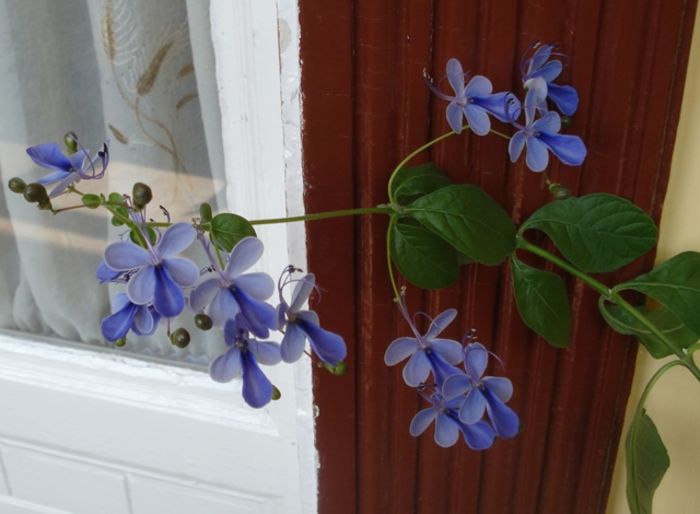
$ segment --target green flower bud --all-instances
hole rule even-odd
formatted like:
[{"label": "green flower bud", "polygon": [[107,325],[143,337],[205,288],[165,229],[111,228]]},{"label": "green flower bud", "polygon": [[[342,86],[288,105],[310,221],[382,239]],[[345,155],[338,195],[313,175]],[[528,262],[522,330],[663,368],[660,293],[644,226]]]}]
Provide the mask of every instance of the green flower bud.
[{"label": "green flower bud", "polygon": [[212,219],[212,209],[209,203],[203,203],[200,207],[200,216],[201,220],[203,223],[207,223],[211,221]]},{"label": "green flower bud", "polygon": [[182,328],[177,328],[170,336],[171,343],[179,348],[184,348],[188,346],[190,342],[190,334],[186,329]]},{"label": "green flower bud", "polygon": [[81,198],[83,205],[91,209],[97,209],[101,204],[101,199],[98,195],[92,194],[84,194]]},{"label": "green flower bud", "polygon": [[50,201],[46,190],[44,186],[40,184],[36,183],[31,183],[26,186],[23,194],[25,199],[25,200],[31,203],[38,203]]},{"label": "green flower bud", "polygon": [[50,199],[46,198],[48,199],[43,200],[38,203],[38,208],[41,210],[52,210],[52,205],[50,201]]},{"label": "green flower bud", "polygon": [[274,401],[278,400],[282,397],[281,392],[277,387],[273,385],[272,388],[272,394],[271,399]]},{"label": "green flower bud", "polygon": [[26,183],[22,179],[18,177],[14,177],[9,180],[8,186],[11,191],[15,193],[20,193],[18,194],[24,193],[26,187]]},{"label": "green flower bud", "polygon": [[322,366],[334,375],[338,376],[342,376],[346,374],[347,370],[346,362],[342,361],[334,366],[330,364],[324,362]]},{"label": "green flower bud", "polygon": [[550,192],[555,200],[562,200],[571,197],[571,192],[569,188],[561,184],[553,183],[548,186]]},{"label": "green flower bud", "polygon": [[108,197],[108,201],[113,204],[123,204],[124,202],[124,197],[123,195],[119,193],[113,192],[114,193],[110,193]]},{"label": "green flower bud", "polygon": [[120,347],[121,347],[125,346],[126,342],[126,338],[121,338],[114,342],[115,346]]},{"label": "green flower bud", "polygon": [[64,143],[69,153],[75,153],[78,149],[77,137],[75,133],[71,132],[67,132],[64,136]]},{"label": "green flower bud", "polygon": [[139,210],[143,209],[152,199],[152,193],[151,189],[148,185],[139,182],[133,185],[132,198],[133,206]]},{"label": "green flower bud", "polygon": [[200,314],[195,315],[194,321],[196,326],[201,330],[206,331],[212,328],[213,323],[210,317],[205,314],[200,313]]},{"label": "green flower bud", "polygon": [[569,127],[572,123],[572,119],[569,116],[563,115],[560,116],[561,128],[565,128]]}]

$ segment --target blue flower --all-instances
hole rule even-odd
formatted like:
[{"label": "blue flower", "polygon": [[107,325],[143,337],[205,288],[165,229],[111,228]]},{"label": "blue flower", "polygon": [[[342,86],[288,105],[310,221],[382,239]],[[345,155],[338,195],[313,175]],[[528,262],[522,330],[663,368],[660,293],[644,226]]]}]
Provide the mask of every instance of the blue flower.
[{"label": "blue flower", "polygon": [[128,282],[127,295],[131,302],[138,305],[152,304],[159,314],[166,317],[172,317],[181,313],[185,305],[185,300],[182,288],[194,285],[199,277],[199,271],[193,261],[176,256],[190,246],[196,235],[194,228],[188,223],[177,223],[170,226],[154,246],[145,237],[148,247],[146,250],[130,241],[112,243],[105,249],[104,260],[107,266],[113,270],[123,272],[129,271],[133,273]]},{"label": "blue flower", "polygon": [[[45,185],[58,183],[48,196],[52,198],[60,194],[70,185],[84,179],[99,179],[103,176],[109,161],[108,147],[105,143],[102,150],[92,159],[88,150],[82,147],[76,152],[67,156],[63,154],[58,143],[46,143],[27,148],[26,152],[37,165],[52,170],[52,172],[39,179],[37,183]],[[101,162],[100,171],[95,168],[99,160]]]},{"label": "blue flower", "polygon": [[530,47],[536,51],[528,58],[523,59],[521,66],[522,79],[525,89],[540,89],[540,96],[542,100],[538,107],[547,112],[545,98],[550,98],[562,113],[569,116],[575,113],[579,99],[576,90],[571,86],[554,84],[553,81],[561,74],[563,67],[562,62],[557,59],[550,60],[555,48],[553,45],[541,45],[537,44]]},{"label": "blue flower", "polygon": [[470,128],[476,135],[486,135],[490,130],[491,124],[489,114],[504,122],[509,122],[515,118],[520,108],[518,99],[511,92],[501,92],[492,94],[492,84],[486,77],[479,75],[474,76],[465,86],[465,75],[460,62],[456,58],[452,58],[447,61],[446,70],[447,78],[454,92],[454,96],[446,95],[428,80],[428,86],[438,97],[449,102],[446,111],[446,117],[449,125],[454,132],[458,134],[462,131],[462,121],[465,116]]},{"label": "blue flower", "polygon": [[461,363],[463,359],[462,346],[456,341],[437,337],[454,319],[457,313],[456,309],[449,309],[439,314],[432,322],[426,334],[420,335],[415,325],[408,315],[402,301],[399,306],[405,318],[414,333],[415,337],[401,337],[394,340],[388,347],[385,353],[384,360],[387,365],[391,366],[409,358],[403,370],[403,378],[407,385],[415,387],[425,383],[431,371],[437,383],[440,387],[447,377],[461,371],[452,365]]},{"label": "blue flower", "polygon": [[150,335],[154,333],[161,316],[155,311],[151,305],[138,305],[131,302],[125,293],[117,293],[113,298],[113,314],[106,317],[101,321],[101,331],[106,340],[114,342],[126,336],[130,329],[138,335]]},{"label": "blue flower", "polygon": [[[277,309],[279,329],[285,332],[281,345],[281,355],[283,360],[289,363],[297,361],[303,353],[305,346],[305,340],[308,339],[311,347],[315,354],[323,361],[334,366],[345,359],[347,352],[346,344],[341,336],[321,328],[318,316],[314,311],[301,310],[315,286],[315,275],[307,274],[296,282],[292,295],[291,304],[285,302],[282,292],[283,287],[291,282],[290,278],[280,284],[279,291],[280,303]],[[287,272],[291,278],[292,270],[288,268]]]},{"label": "blue flower", "polygon": [[535,120],[536,107],[539,103],[542,93],[541,89],[530,89],[526,96],[524,109],[526,120],[525,127],[513,121],[513,125],[520,129],[511,138],[508,149],[511,162],[515,162],[522,152],[523,147],[527,146],[526,164],[531,171],[540,172],[547,167],[549,159],[549,150],[565,164],[572,166],[577,166],[583,163],[587,153],[584,143],[578,136],[557,134],[561,128],[560,115],[553,111],[548,112],[539,118]]},{"label": "blue flower", "polygon": [[201,312],[208,307],[208,314],[216,326],[224,326],[228,320],[234,319],[239,313],[243,316],[251,332],[258,337],[265,338],[269,337],[269,330],[277,327],[275,308],[263,302],[273,294],[275,287],[274,282],[268,274],[259,272],[253,273],[243,273],[259,260],[263,252],[263,243],[255,237],[246,237],[237,243],[230,254],[225,270],[221,270],[215,258],[210,260],[217,276],[205,280],[199,284],[190,296],[190,305],[195,312]]},{"label": "blue flower", "polygon": [[444,397],[453,400],[462,398],[463,402],[459,409],[459,420],[468,425],[479,422],[486,412],[496,432],[500,437],[507,438],[514,437],[518,433],[520,424],[518,416],[512,409],[504,404],[511,398],[513,390],[511,381],[504,377],[482,377],[488,363],[489,353],[481,343],[471,343],[464,349],[464,361],[466,374],[462,374],[450,376],[444,383],[442,391]]},{"label": "blue flower", "polygon": [[412,436],[416,437],[422,434],[434,420],[435,422],[434,440],[440,447],[451,447],[456,443],[461,432],[467,445],[472,449],[481,450],[491,447],[495,437],[494,430],[487,422],[481,421],[468,425],[460,421],[457,415],[462,399],[458,398],[446,401],[439,393],[435,393],[426,399],[433,405],[416,413],[411,422],[409,431]]},{"label": "blue flower", "polygon": [[211,378],[215,381],[225,383],[239,377],[243,379],[242,395],[247,404],[255,408],[260,408],[269,403],[272,397],[273,387],[270,381],[258,366],[258,362],[265,365],[275,365],[281,361],[280,348],[278,344],[270,341],[258,341],[251,338],[244,318],[238,317],[234,320],[228,320],[224,330],[225,342],[229,348],[212,362],[209,370]]}]

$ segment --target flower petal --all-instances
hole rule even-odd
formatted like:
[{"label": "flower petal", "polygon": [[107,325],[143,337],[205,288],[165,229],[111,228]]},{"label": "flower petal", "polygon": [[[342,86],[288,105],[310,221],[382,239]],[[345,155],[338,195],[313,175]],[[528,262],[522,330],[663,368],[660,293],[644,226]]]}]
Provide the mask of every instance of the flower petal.
[{"label": "flower petal", "polygon": [[212,320],[213,324],[217,326],[224,326],[228,320],[233,320],[240,311],[240,308],[231,291],[226,288],[220,288],[214,297],[209,306],[208,314]]},{"label": "flower petal", "polygon": [[168,317],[174,317],[181,313],[185,306],[184,295],[181,286],[174,281],[165,267],[161,265],[155,266],[156,284],[153,299],[153,304],[156,311],[163,316]]},{"label": "flower petal", "polygon": [[464,74],[462,66],[459,60],[455,58],[451,58],[447,61],[446,68],[446,75],[449,83],[458,98],[464,96],[465,87],[464,86]]},{"label": "flower petal", "polygon": [[426,356],[428,357],[435,381],[438,387],[441,388],[448,377],[455,375],[462,375],[463,371],[450,364],[437,352],[426,352]]},{"label": "flower petal", "polygon": [[539,119],[532,124],[532,128],[537,131],[550,134],[555,134],[559,132],[561,128],[561,120],[559,114],[553,111],[549,111]]},{"label": "flower petal", "polygon": [[562,113],[569,116],[573,115],[577,109],[579,100],[577,92],[572,86],[566,85],[550,84],[548,86],[548,96]]},{"label": "flower petal", "polygon": [[335,365],[344,360],[347,355],[347,349],[344,339],[339,335],[326,330],[315,324],[309,322],[303,311],[298,318],[299,326],[306,334],[313,352],[323,361],[331,365]]},{"label": "flower petal", "polygon": [[490,130],[490,120],[486,111],[477,104],[472,103],[466,105],[464,108],[465,115],[470,128],[474,134],[482,136],[488,134]]},{"label": "flower petal", "polygon": [[254,354],[257,361],[262,364],[271,366],[280,363],[282,359],[281,357],[280,346],[277,342],[250,340],[248,343],[248,349]]},{"label": "flower petal", "polygon": [[417,350],[411,357],[403,369],[403,377],[406,384],[412,387],[418,387],[420,384],[425,382],[429,375],[431,370],[430,362],[423,350]]},{"label": "flower petal", "polygon": [[512,137],[509,142],[508,151],[511,162],[516,162],[521,154],[525,144],[526,137],[523,131],[517,131]]},{"label": "flower petal", "polygon": [[270,381],[260,369],[253,354],[248,351],[242,353],[243,365],[243,384],[242,393],[245,401],[252,407],[257,408],[261,408],[271,401],[272,395],[272,385]]},{"label": "flower petal", "polygon": [[457,314],[457,310],[452,308],[444,311],[436,316],[433,320],[425,336],[425,340],[431,340],[441,333],[455,318]]},{"label": "flower petal", "polygon": [[515,436],[519,431],[520,423],[518,415],[509,407],[487,389],[484,389],[483,393],[487,402],[486,409],[494,429],[499,436],[505,438],[510,438]]},{"label": "flower petal", "polygon": [[287,326],[286,331],[281,343],[281,355],[283,362],[291,363],[296,362],[302,355],[304,351],[306,337],[305,332],[294,323],[289,323]]},{"label": "flower petal", "polygon": [[133,331],[139,335],[150,335],[155,331],[156,325],[154,317],[149,307],[142,305],[137,308],[133,323]]},{"label": "flower petal", "polygon": [[[547,150],[547,146],[539,139],[535,137],[528,137],[526,140],[527,151],[526,156],[526,164],[529,169],[536,172],[541,172],[547,167],[549,159],[549,155]],[[543,135],[541,132],[540,137]]]},{"label": "flower petal", "polygon": [[434,438],[437,444],[442,447],[451,447],[456,443],[459,437],[460,429],[459,424],[444,412],[437,413]]},{"label": "flower petal", "polygon": [[122,338],[126,335],[131,327],[138,306],[137,306],[130,302],[128,304],[113,314],[102,319],[101,324],[101,332],[105,339],[112,342]]},{"label": "flower petal", "polygon": [[462,122],[464,114],[463,107],[459,104],[455,102],[450,102],[446,108],[446,118],[449,126],[456,134],[460,134],[462,130]]},{"label": "flower petal", "polygon": [[445,360],[451,364],[458,364],[462,363],[464,355],[462,345],[456,341],[448,339],[435,338],[430,343],[430,348],[435,352],[439,353]]},{"label": "flower petal", "polygon": [[467,345],[464,351],[464,359],[466,372],[474,382],[479,382],[488,364],[489,354],[485,347],[479,343],[472,343]]},{"label": "flower petal", "polygon": [[292,295],[290,308],[293,312],[297,312],[304,306],[315,286],[315,274],[309,273],[296,282]]},{"label": "flower petal", "polygon": [[409,432],[413,437],[417,437],[423,433],[434,420],[438,411],[435,408],[431,407],[419,411],[415,414],[410,423]]},{"label": "flower petal", "polygon": [[60,181],[66,178],[70,174],[62,170],[58,170],[47,174],[40,178],[35,182],[44,185],[49,185]]},{"label": "flower petal", "polygon": [[216,294],[222,287],[220,280],[217,278],[210,278],[201,282],[192,292],[190,296],[190,307],[195,312],[202,312],[213,300]]},{"label": "flower petal", "polygon": [[492,447],[495,437],[495,433],[491,426],[486,421],[481,421],[471,425],[461,425],[461,429],[466,443],[471,449],[478,450],[482,450]]},{"label": "flower petal", "polygon": [[249,327],[250,332],[261,338],[267,338],[269,335],[269,329],[277,329],[277,317],[275,309],[270,305],[254,298],[250,296],[242,289],[233,287],[235,288],[230,289],[243,317],[244,317]]},{"label": "flower petal", "polygon": [[104,261],[109,268],[119,271],[124,271],[149,265],[151,264],[150,254],[145,249],[130,242],[115,242],[106,247],[104,253]]},{"label": "flower petal", "polygon": [[418,350],[419,346],[417,339],[409,337],[400,337],[391,342],[385,352],[384,361],[387,366],[392,366],[404,360],[414,354]]},{"label": "flower petal", "polygon": [[475,388],[471,388],[468,392],[459,412],[459,417],[460,421],[468,425],[476,423],[482,419],[486,408],[486,399],[479,389]]},{"label": "flower petal", "polygon": [[261,258],[264,248],[263,243],[258,239],[254,237],[245,237],[238,242],[231,252],[227,266],[224,274],[231,280],[232,280],[255,264]]},{"label": "flower petal", "polygon": [[540,139],[559,159],[562,163],[572,166],[577,166],[582,164],[585,159],[587,152],[586,148],[580,137],[572,135],[549,134],[541,133]]},{"label": "flower petal", "polygon": [[273,279],[266,273],[259,272],[255,273],[250,273],[237,276],[233,282],[235,287],[243,289],[248,295],[258,300],[264,301],[271,297],[275,289],[275,285]]},{"label": "flower petal", "polygon": [[155,293],[156,283],[156,274],[154,266],[149,265],[143,267],[134,275],[130,279],[127,286],[127,294],[131,302],[138,305],[142,305],[152,302]]},{"label": "flower petal", "polygon": [[210,364],[209,371],[210,377],[215,381],[223,383],[229,382],[235,378],[241,376],[243,372],[242,357],[239,347],[232,347],[223,354],[218,357]]},{"label": "flower petal", "polygon": [[114,270],[108,267],[103,258],[98,265],[96,272],[96,277],[100,283],[108,282],[113,280],[120,276],[123,272]]},{"label": "flower petal", "polygon": [[521,108],[520,101],[510,92],[501,92],[483,97],[473,99],[473,103],[486,111],[498,119],[503,122],[510,123],[519,117]]},{"label": "flower petal", "polygon": [[513,392],[512,382],[508,378],[502,377],[484,377],[482,380],[483,384],[498,398],[505,403],[511,399]]},{"label": "flower petal", "polygon": [[70,163],[72,168],[76,170],[83,170],[86,159],[89,159],[89,152],[85,149],[81,149],[68,156]]},{"label": "flower petal", "polygon": [[175,223],[168,228],[163,234],[160,240],[156,246],[156,251],[161,258],[165,258],[172,257],[182,252],[190,246],[196,237],[196,230],[188,223]]},{"label": "flower petal", "polygon": [[446,379],[442,387],[442,395],[448,401],[463,395],[471,388],[471,382],[466,374],[455,374]]},{"label": "flower petal", "polygon": [[483,97],[489,95],[492,91],[492,85],[489,79],[481,75],[475,75],[468,83],[465,89],[465,96],[470,98],[479,97]]},{"label": "flower petal", "polygon": [[80,175],[76,172],[71,172],[58,182],[49,194],[49,198],[54,198],[64,192],[67,187],[72,184],[80,181]]},{"label": "flower petal", "polygon": [[554,80],[561,74],[563,67],[562,61],[557,60],[553,60],[548,62],[535,71],[531,76],[538,76],[543,78],[546,82],[550,83]]},{"label": "flower petal", "polygon": [[60,170],[68,172],[71,168],[71,161],[62,152],[60,146],[56,143],[46,143],[27,148],[26,152],[33,161],[38,165],[45,168]]},{"label": "flower petal", "polygon": [[197,281],[199,277],[199,270],[195,264],[188,259],[180,257],[171,257],[169,258],[163,259],[162,264],[167,270],[174,281],[177,282],[180,286],[187,287],[194,285]]}]

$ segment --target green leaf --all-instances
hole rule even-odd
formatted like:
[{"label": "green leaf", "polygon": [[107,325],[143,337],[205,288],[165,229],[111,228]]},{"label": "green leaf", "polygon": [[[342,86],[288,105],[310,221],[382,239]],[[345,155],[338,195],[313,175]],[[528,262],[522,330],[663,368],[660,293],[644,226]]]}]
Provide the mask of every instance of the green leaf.
[{"label": "green leaf", "polygon": [[631,514],[652,514],[653,496],[670,464],[667,451],[651,418],[646,414],[646,410],[642,408],[641,415],[635,417],[625,440],[627,480],[626,494]]},{"label": "green leaf", "polygon": [[452,185],[444,187],[418,199],[406,208],[405,212],[416,219],[423,225],[449,243],[461,253],[479,263],[493,265],[501,263],[515,248],[515,228],[509,216],[492,198],[479,188],[471,185]]},{"label": "green leaf", "polygon": [[543,231],[549,236],[563,255],[578,268],[589,273],[609,272],[624,266],[651,249],[657,241],[657,230],[653,220],[641,209],[626,199],[601,192],[580,197],[574,197],[549,203],[534,213],[523,225],[521,230],[536,229]]},{"label": "green leaf", "polygon": [[422,226],[399,222],[393,226],[390,236],[390,247],[392,257],[400,272],[408,281],[417,286],[426,289],[437,289],[446,287],[456,282],[459,276],[459,264],[456,250],[445,241]]},{"label": "green leaf", "polygon": [[391,192],[394,199],[401,205],[407,205],[420,197],[446,186],[450,185],[450,180],[435,164],[431,163],[420,165],[400,168],[397,172],[392,182]]},{"label": "green leaf", "polygon": [[[662,358],[672,354],[671,350],[654,335],[632,315],[617,305],[605,301],[605,297],[600,296],[598,303],[600,312],[608,324],[617,332],[624,335],[631,335],[636,336],[654,358]],[[665,337],[675,342],[679,347],[686,348],[698,340],[700,336],[686,326],[670,311],[664,307],[650,309],[645,306],[636,306],[637,310],[646,317],[663,333]]]},{"label": "green leaf", "polygon": [[631,281],[616,286],[612,291],[616,292],[629,289],[635,290],[654,298],[679,318],[679,320],[693,331],[700,334],[700,274],[700,253],[689,251],[677,255],[659,266],[648,273],[642,275]]},{"label": "green leaf", "polygon": [[238,215],[230,213],[221,213],[213,217],[211,223],[210,232],[212,240],[222,246],[226,251],[230,252],[236,244],[245,237],[250,236],[256,236],[256,233],[252,225],[244,218]]},{"label": "green leaf", "polygon": [[516,304],[523,321],[528,327],[541,336],[550,344],[557,347],[567,347],[569,343],[571,317],[569,301],[564,283],[560,276],[550,272],[531,267],[516,258],[511,257],[511,266]]}]

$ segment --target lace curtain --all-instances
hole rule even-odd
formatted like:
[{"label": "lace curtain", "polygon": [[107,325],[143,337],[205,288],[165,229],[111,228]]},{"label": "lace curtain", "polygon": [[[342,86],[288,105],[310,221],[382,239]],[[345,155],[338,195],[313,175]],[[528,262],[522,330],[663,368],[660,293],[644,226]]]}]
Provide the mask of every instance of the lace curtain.
[{"label": "lace curtain", "polygon": [[[174,218],[187,220],[198,212],[199,203],[209,201],[215,209],[224,207],[224,178],[220,119],[209,23],[208,0],[183,0],[0,0],[0,96],[4,105],[0,121],[0,172],[4,184],[0,196],[0,327],[104,346],[99,327],[100,319],[108,313],[112,286],[99,285],[94,274],[105,245],[121,236],[124,229],[112,226],[105,210],[79,209],[54,216],[29,204],[6,188],[7,180],[16,175],[30,183],[45,174],[28,159],[24,150],[30,145],[61,140],[67,129],[76,132],[85,146],[94,151],[108,138],[112,160],[104,179],[97,183],[82,181],[79,188],[84,192],[129,192],[136,180],[151,184],[155,195],[147,214],[155,219],[164,217],[157,205],[165,205]],[[185,351],[172,347],[162,326],[150,339],[130,335],[125,350],[204,364],[221,343],[200,332]],[[78,204],[77,199],[64,197],[54,203],[56,207]],[[192,329],[191,318],[177,325]],[[192,257],[199,249],[191,248]]]}]

